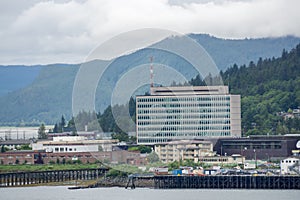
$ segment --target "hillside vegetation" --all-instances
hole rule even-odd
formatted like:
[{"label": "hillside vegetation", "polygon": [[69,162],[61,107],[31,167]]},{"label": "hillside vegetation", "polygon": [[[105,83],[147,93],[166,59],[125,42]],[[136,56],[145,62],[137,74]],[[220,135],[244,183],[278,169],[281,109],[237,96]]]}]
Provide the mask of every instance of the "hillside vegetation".
[{"label": "hillside vegetation", "polygon": [[257,134],[275,134],[300,133],[300,120],[298,117],[285,120],[278,114],[281,112],[287,112],[296,109],[300,106],[300,44],[289,52],[283,50],[281,57],[269,59],[259,59],[256,63],[250,62],[248,66],[243,65],[239,67],[235,65],[231,67],[223,73],[223,71],[221,74],[225,83],[229,84],[231,92],[237,94],[241,94],[242,116],[242,127],[244,135]]}]

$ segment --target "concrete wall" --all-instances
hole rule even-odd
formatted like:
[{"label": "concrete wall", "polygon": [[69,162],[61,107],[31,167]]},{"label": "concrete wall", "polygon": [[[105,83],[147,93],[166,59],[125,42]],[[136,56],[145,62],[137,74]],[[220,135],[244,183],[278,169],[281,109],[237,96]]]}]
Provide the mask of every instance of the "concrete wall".
[{"label": "concrete wall", "polygon": [[231,133],[233,137],[241,137],[241,106],[240,95],[231,95],[230,102],[230,113],[231,129]]}]

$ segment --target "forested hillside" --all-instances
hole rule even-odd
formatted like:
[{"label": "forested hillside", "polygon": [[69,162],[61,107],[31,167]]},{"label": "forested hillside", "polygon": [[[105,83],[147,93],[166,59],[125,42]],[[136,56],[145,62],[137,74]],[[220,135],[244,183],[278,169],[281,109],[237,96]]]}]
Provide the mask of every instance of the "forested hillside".
[{"label": "forested hillside", "polygon": [[242,127],[244,135],[255,134],[275,134],[298,133],[300,132],[300,119],[296,117],[292,117],[285,120],[283,116],[279,115],[281,111],[287,113],[293,109],[297,109],[300,105],[300,44],[289,52],[283,50],[281,57],[269,59],[259,59],[256,63],[250,62],[248,66],[243,65],[239,67],[235,65],[231,67],[223,73],[221,73],[225,84],[229,84],[231,93],[241,94],[242,116]]},{"label": "forested hillside", "polygon": [[[259,59],[256,63],[251,61],[248,66],[244,65],[239,67],[235,64],[224,72],[219,72],[225,85],[229,85],[230,91],[232,93],[241,95],[242,129],[243,136],[251,135],[278,134],[300,133],[300,113],[294,116],[293,109],[298,109],[300,105],[300,44],[289,52],[283,50],[281,57],[277,58]],[[199,75],[190,81],[190,85],[204,85],[209,84],[209,79],[214,79],[211,77],[206,77],[204,82]]]}]

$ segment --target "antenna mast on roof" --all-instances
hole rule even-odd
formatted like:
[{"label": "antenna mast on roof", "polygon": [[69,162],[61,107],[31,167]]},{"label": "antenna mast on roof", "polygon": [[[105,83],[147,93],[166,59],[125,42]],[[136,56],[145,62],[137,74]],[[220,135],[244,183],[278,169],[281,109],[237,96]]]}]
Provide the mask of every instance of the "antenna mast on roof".
[{"label": "antenna mast on roof", "polygon": [[153,80],[153,73],[154,75],[153,70],[153,56],[151,56],[150,59],[150,87],[151,89],[154,85]]}]

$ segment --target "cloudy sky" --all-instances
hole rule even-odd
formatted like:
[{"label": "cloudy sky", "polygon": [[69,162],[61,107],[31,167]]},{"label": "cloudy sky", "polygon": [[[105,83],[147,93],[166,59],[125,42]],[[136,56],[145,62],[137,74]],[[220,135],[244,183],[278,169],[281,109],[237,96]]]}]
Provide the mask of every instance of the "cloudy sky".
[{"label": "cloudy sky", "polygon": [[123,32],[144,28],[155,28],[166,29],[182,33],[207,33],[218,37],[229,38],[245,38],[272,37],[289,35],[300,36],[300,1],[296,0],[54,0],[50,1],[42,0],[0,0],[0,64],[41,64],[62,62],[67,63],[81,63],[91,51],[104,41]]}]

